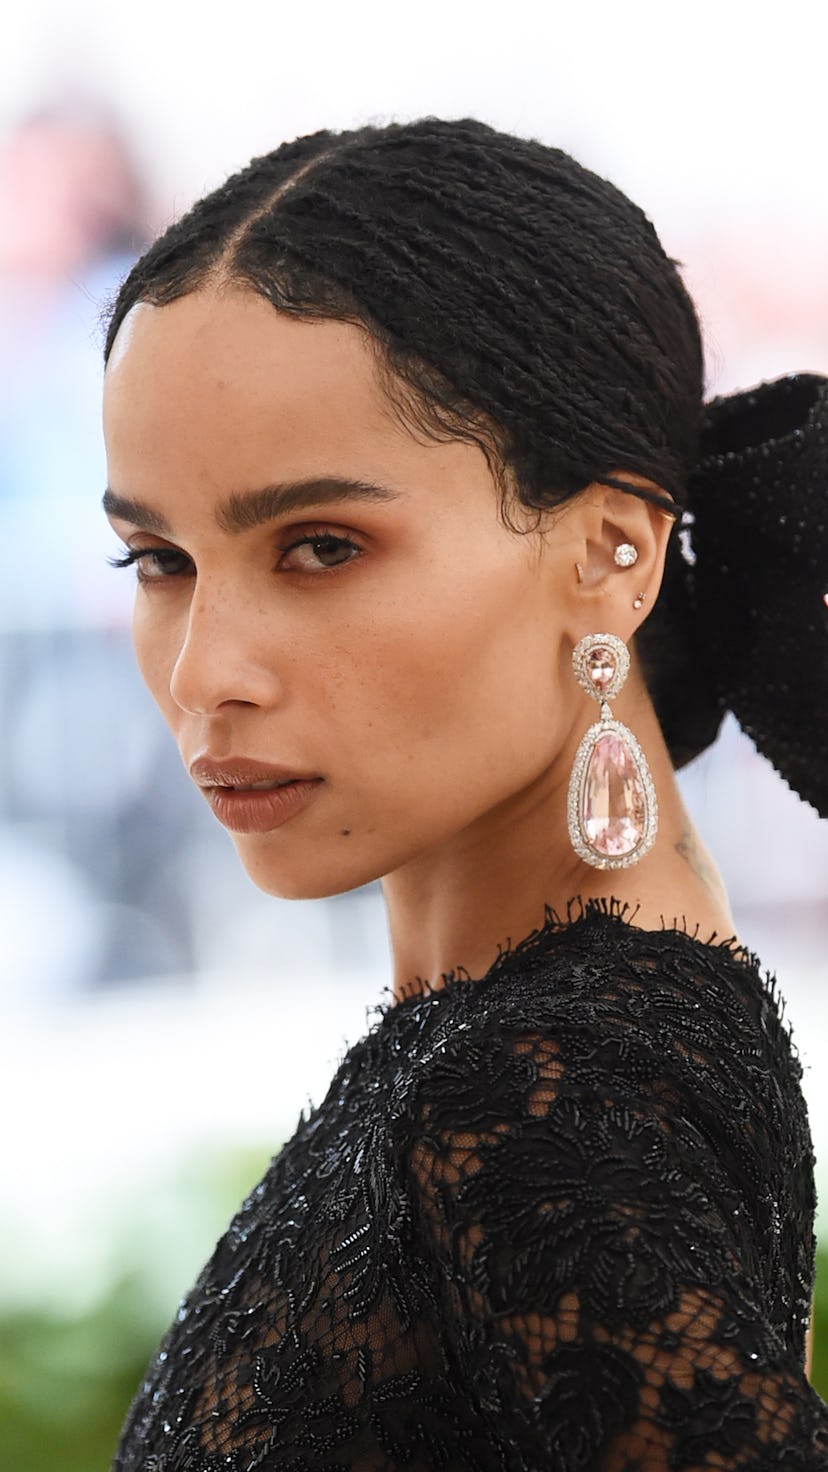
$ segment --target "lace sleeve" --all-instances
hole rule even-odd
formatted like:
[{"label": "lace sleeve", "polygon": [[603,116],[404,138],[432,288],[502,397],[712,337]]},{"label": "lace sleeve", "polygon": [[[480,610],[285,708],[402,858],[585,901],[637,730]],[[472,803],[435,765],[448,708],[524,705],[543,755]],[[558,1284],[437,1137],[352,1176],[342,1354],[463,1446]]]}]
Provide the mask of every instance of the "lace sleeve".
[{"label": "lace sleeve", "polygon": [[[508,1467],[663,1472],[667,1469],[828,1468],[828,1421],[823,1403],[808,1384],[801,1357],[768,1318],[756,1271],[756,1247],[749,1192],[733,1180],[692,1102],[681,1096],[667,1070],[659,1077],[632,1058],[623,1032],[608,1040],[584,1025],[559,1036],[539,1032],[495,1033],[447,1044],[432,1061],[419,1093],[417,1127],[407,1161],[417,1223],[441,1302],[447,1360],[498,1447],[509,1447]],[[734,1124],[722,1119],[723,1136]]]}]

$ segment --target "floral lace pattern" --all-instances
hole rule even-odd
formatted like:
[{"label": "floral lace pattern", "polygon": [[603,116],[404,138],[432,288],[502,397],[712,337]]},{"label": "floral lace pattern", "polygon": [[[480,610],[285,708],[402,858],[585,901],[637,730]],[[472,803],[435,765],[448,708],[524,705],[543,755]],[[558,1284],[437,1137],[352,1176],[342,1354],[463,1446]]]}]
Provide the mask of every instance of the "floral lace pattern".
[{"label": "floral lace pattern", "polygon": [[112,1472],[387,1472],[535,1472],[828,1467],[828,1410],[806,1381],[802,1358],[814,1271],[812,1153],[798,1062],[770,984],[748,953],[675,930],[643,931],[615,907],[591,903],[575,919],[549,921],[477,982],[450,976],[443,988],[393,1005],[344,1060],[322,1105],[304,1120],[234,1219],[172,1325],[132,1406]]}]

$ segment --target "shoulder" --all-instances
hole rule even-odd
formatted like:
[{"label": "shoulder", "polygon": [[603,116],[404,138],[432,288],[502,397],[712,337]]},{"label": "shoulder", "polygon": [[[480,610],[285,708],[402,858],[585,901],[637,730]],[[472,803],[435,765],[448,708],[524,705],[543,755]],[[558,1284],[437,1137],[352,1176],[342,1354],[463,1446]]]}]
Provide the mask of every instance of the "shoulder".
[{"label": "shoulder", "polygon": [[562,922],[552,915],[541,929],[504,952],[488,973],[477,981],[451,976],[443,989],[400,1005],[401,1015],[410,1007],[415,1019],[412,1031],[421,1045],[408,1052],[417,1072],[435,1076],[458,1059],[488,1067],[503,1061],[504,1053],[531,1053],[531,1040],[557,1043],[559,1052],[575,1061],[586,1045],[592,1051],[603,1045],[623,1045],[623,1057],[653,1055],[667,1068],[685,1069],[691,1054],[695,1069],[730,1068],[741,1059],[776,1067],[797,1083],[801,1072],[773,977],[763,976],[758,959],[730,940],[702,939],[679,928],[656,931],[637,928],[618,909],[591,904],[574,919]]},{"label": "shoulder", "polygon": [[[679,1270],[696,1286],[732,1281],[738,1301],[760,1294],[768,1320],[792,1334],[791,1321],[808,1310],[799,1284],[810,1282],[809,1244],[813,1209],[812,1152],[796,1061],[771,988],[752,959],[731,946],[703,943],[682,932],[644,932],[608,914],[543,932],[514,948],[480,981],[451,980],[441,993],[402,1005],[395,1055],[405,1062],[394,1098],[393,1153],[409,1205],[413,1247],[468,1305],[487,1299],[486,1314],[550,1312],[575,1284],[590,1312],[606,1317],[618,1291],[631,1318],[668,1308]],[[764,1264],[753,1282],[733,1265]]]},{"label": "shoulder", "polygon": [[473,1135],[487,1158],[517,1134],[540,1150],[577,1127],[578,1138],[615,1129],[618,1112],[638,1121],[630,1143],[652,1127],[672,1138],[730,1174],[766,1180],[777,1169],[788,1177],[800,1165],[805,1179],[812,1167],[812,1147],[800,1082],[801,1069],[771,979],[762,976],[757,960],[729,942],[710,943],[679,930],[643,931],[610,910],[592,909],[565,926],[554,920],[510,951],[479,981],[452,979],[442,991],[411,1004],[410,1035],[398,1038],[397,1056],[405,1059],[404,1080],[393,1107],[404,1134],[415,1143],[422,1134],[440,1135],[447,1151],[456,1140]]}]

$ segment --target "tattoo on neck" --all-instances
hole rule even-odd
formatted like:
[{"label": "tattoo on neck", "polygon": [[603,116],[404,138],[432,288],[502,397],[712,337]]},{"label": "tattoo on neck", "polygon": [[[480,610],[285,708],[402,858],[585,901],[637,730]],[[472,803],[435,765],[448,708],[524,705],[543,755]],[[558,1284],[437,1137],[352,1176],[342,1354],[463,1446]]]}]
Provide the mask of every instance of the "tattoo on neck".
[{"label": "tattoo on neck", "polygon": [[717,875],[702,850],[695,835],[692,830],[686,830],[681,836],[675,846],[677,851],[690,866],[693,871],[711,893],[716,893],[718,889]]}]

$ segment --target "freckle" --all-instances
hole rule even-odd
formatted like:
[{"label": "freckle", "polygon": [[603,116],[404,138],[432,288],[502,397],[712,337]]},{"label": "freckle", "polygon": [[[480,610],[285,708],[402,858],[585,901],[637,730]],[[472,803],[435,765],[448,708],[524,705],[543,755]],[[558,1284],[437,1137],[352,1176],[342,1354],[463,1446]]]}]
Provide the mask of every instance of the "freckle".
[{"label": "freckle", "polygon": [[350,836],[351,830],[347,828],[343,828],[345,829],[340,830],[341,836]]}]

